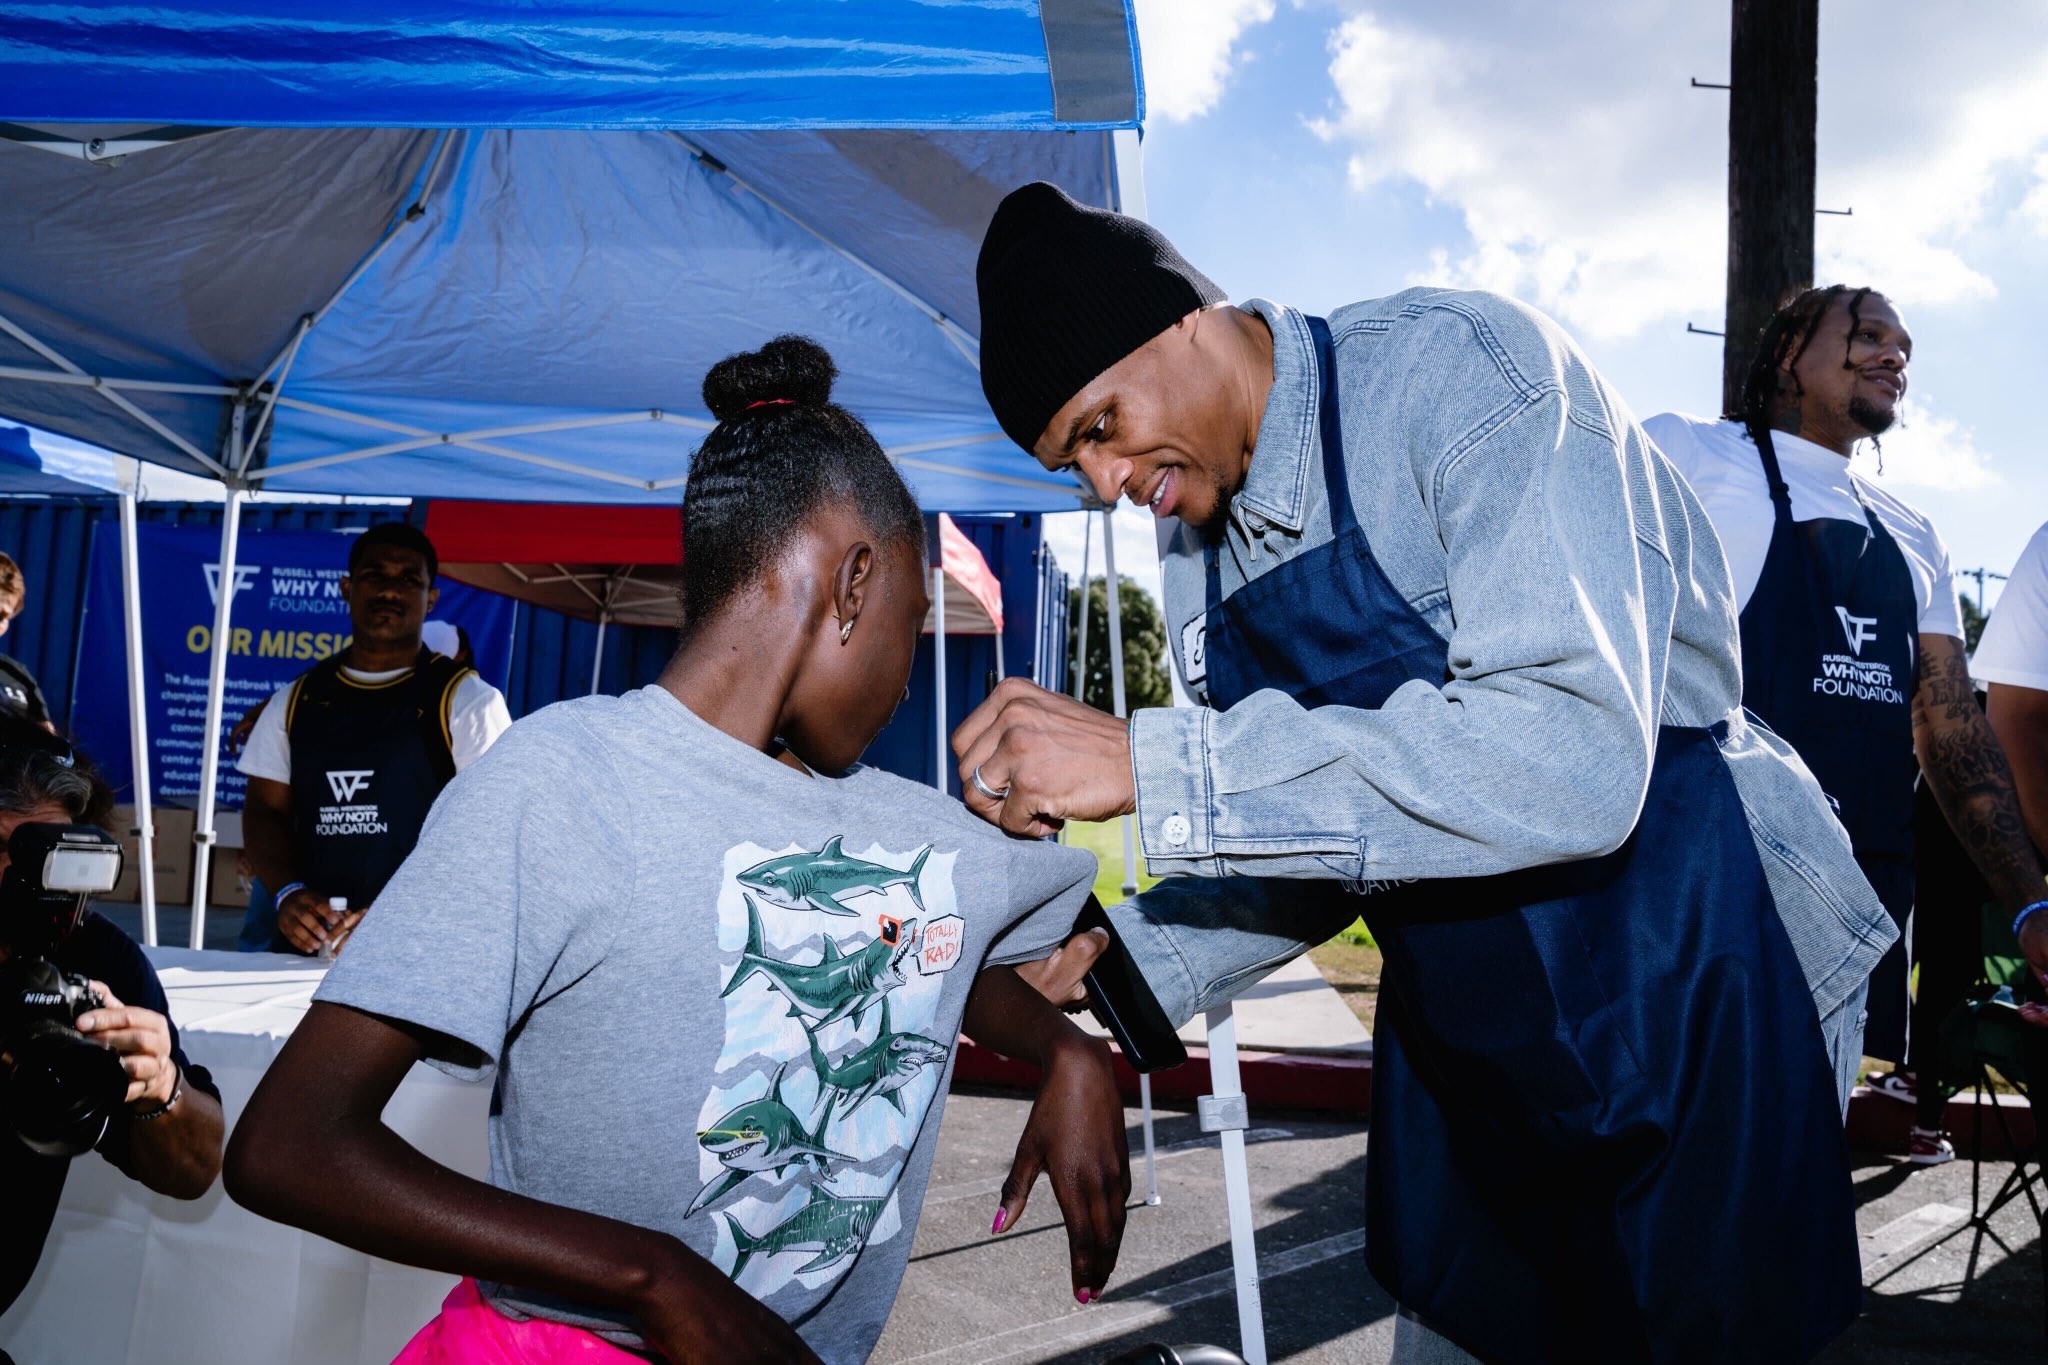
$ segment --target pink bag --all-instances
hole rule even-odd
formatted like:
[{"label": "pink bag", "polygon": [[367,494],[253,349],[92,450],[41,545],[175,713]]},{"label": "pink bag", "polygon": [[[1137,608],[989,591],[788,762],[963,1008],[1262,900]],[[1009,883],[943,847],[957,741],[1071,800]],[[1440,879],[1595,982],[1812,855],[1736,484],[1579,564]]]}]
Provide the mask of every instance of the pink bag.
[{"label": "pink bag", "polygon": [[465,1276],[444,1301],[440,1314],[423,1327],[394,1359],[393,1365],[644,1365],[649,1358],[622,1349],[583,1329],[538,1319],[516,1321],[496,1311],[482,1297],[474,1280]]}]

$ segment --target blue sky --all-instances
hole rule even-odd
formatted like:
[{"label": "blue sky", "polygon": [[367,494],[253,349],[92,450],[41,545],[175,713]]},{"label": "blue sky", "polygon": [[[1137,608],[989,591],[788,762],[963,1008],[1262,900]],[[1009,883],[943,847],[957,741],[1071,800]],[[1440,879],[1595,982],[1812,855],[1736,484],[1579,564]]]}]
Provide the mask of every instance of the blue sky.
[{"label": "blue sky", "polygon": [[[1138,0],[1151,111],[1144,149],[1149,217],[1233,297],[1265,296],[1317,310],[1427,282],[1501,289],[1547,310],[1577,337],[1639,416],[1718,407],[1720,341],[1685,333],[1686,322],[1719,329],[1725,261],[1726,94],[1690,88],[1688,78],[1727,80],[1728,12],[1722,0],[1471,0],[1366,4],[1334,0]],[[1917,339],[1904,425],[1857,463],[1935,519],[1959,568],[2008,569],[2048,511],[2048,468],[2038,435],[2042,322],[2048,322],[2048,6],[1990,1],[1960,7],[1866,0],[1822,6],[1817,202],[1855,215],[1816,219],[1819,276],[1879,287],[1895,299]],[[1120,567],[1156,584],[1147,526],[1132,511],[1119,516]],[[1072,518],[1054,534],[1068,568],[1079,567]]]}]

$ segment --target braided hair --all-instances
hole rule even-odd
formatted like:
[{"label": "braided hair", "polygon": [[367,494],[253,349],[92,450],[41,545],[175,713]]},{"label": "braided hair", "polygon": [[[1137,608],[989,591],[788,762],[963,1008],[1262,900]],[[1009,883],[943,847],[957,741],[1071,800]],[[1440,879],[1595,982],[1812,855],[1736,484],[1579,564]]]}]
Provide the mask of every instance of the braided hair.
[{"label": "braided hair", "polygon": [[719,423],[694,454],[685,489],[681,599],[683,639],[717,614],[781,555],[811,516],[827,506],[848,506],[858,512],[880,545],[908,548],[922,561],[926,532],[918,505],[900,474],[863,423],[829,398],[837,371],[827,351],[807,338],[785,334],[756,351],[729,356],[712,367],[703,380],[703,401]]},{"label": "braided hair", "polygon": [[1795,369],[1811,343],[1819,325],[1838,297],[1848,296],[1850,323],[1843,356],[1843,368],[1851,367],[1850,350],[1860,326],[1862,303],[1875,292],[1870,288],[1835,284],[1824,287],[1809,288],[1785,299],[1763,327],[1746,374],[1737,410],[1723,414],[1725,419],[1742,422],[1755,440],[1760,429],[1770,428],[1773,408],[1779,393],[1781,367],[1790,375],[1793,397],[1803,394]]}]

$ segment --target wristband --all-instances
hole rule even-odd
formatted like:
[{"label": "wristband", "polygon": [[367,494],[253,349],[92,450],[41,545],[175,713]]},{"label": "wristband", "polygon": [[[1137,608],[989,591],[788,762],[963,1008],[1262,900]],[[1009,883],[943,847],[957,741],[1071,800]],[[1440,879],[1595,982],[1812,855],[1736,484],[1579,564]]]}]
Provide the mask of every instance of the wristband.
[{"label": "wristband", "polygon": [[2048,908],[2048,900],[2038,900],[2023,907],[2017,914],[2012,923],[2012,930],[2014,937],[2018,938],[2023,924],[2029,916],[2037,912]]},{"label": "wristband", "polygon": [[294,894],[306,889],[306,884],[301,881],[295,881],[288,884],[273,894],[273,907],[280,907]]},{"label": "wristband", "polygon": [[149,1110],[129,1110],[130,1118],[145,1121],[157,1119],[167,1114],[176,1105],[182,1094],[183,1084],[182,1068],[173,1063],[176,1072],[172,1094],[161,1105]]}]

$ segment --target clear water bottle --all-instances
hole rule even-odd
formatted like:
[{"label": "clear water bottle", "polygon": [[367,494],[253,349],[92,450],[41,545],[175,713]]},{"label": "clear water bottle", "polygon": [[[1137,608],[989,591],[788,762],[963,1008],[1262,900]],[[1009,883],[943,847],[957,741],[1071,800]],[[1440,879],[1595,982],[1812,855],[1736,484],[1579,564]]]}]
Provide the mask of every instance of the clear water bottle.
[{"label": "clear water bottle", "polygon": [[[346,933],[337,926],[322,943],[317,953],[319,959],[326,962],[333,962]],[[344,918],[349,908],[348,898],[341,896],[333,896],[328,899],[328,908]]]}]

